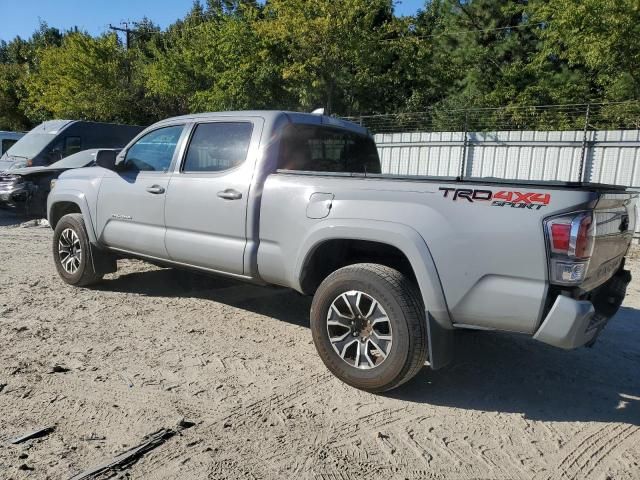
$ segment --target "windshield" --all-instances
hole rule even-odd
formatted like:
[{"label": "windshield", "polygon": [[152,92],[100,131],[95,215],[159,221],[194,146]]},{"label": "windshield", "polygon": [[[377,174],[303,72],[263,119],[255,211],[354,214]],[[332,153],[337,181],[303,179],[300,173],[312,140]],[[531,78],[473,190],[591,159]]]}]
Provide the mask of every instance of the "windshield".
[{"label": "windshield", "polygon": [[48,167],[54,169],[59,168],[78,168],[87,166],[93,163],[95,159],[96,150],[85,151],[76,153],[54,163]]},{"label": "windshield", "polygon": [[39,133],[32,133],[28,133],[15,143],[6,153],[8,155],[30,159],[34,157],[42,151],[56,136],[55,134]]}]

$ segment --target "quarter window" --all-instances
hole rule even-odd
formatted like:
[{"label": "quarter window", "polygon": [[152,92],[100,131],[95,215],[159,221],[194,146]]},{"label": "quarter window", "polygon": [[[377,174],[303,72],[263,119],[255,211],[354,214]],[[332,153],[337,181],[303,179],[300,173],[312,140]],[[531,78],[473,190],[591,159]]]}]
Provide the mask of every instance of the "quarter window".
[{"label": "quarter window", "polygon": [[146,134],[127,150],[125,161],[125,169],[143,171],[156,171],[165,172],[169,169],[178,142],[183,129],[183,125],[160,128]]},{"label": "quarter window", "polygon": [[252,134],[252,124],[248,122],[217,122],[198,124],[192,137],[184,163],[183,172],[217,172],[227,170],[243,163],[246,158]]}]

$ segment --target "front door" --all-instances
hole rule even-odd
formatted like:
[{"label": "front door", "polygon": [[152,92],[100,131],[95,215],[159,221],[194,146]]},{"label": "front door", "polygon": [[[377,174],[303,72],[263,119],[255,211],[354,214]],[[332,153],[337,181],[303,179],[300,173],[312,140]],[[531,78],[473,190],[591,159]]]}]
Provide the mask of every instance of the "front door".
[{"label": "front door", "polygon": [[103,178],[100,186],[97,213],[97,229],[99,240],[110,247],[161,259],[169,258],[164,244],[165,231],[164,212],[166,196],[174,158],[184,127],[183,125],[174,125],[159,128],[145,134],[123,153],[124,157],[123,166],[116,171],[109,171]]},{"label": "front door", "polygon": [[182,163],[171,178],[166,199],[165,213],[166,227],[166,246],[170,258],[176,262],[239,275],[244,274],[243,261],[247,238],[246,229],[247,207],[250,186],[262,128],[262,119],[250,117],[244,118],[233,118],[195,124]]}]

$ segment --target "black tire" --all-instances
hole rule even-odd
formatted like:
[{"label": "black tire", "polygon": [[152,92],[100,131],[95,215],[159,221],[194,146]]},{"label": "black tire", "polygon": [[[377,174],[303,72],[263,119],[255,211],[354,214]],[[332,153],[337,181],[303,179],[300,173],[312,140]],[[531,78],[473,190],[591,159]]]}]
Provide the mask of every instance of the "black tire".
[{"label": "black tire", "polygon": [[[81,287],[89,286],[100,281],[104,275],[95,271],[92,256],[101,254],[95,251],[92,252],[83,217],[81,214],[75,213],[63,216],[58,222],[54,231],[53,240],[53,255],[55,266],[60,277],[68,284]],[[72,272],[67,271],[62,263],[62,258],[64,254],[61,254],[59,246],[63,232],[68,231],[69,229],[73,231],[78,239],[81,250],[78,256],[79,259],[77,268]]]},{"label": "black tire", "polygon": [[[416,287],[406,276],[394,269],[378,264],[361,263],[348,266],[335,271],[324,280],[318,288],[314,296],[311,309],[311,329],[314,343],[321,358],[329,370],[342,381],[356,388],[371,392],[384,392],[397,387],[410,379],[418,373],[425,363],[428,355],[427,328],[423,303]],[[386,356],[382,362],[369,369],[358,368],[342,358],[333,347],[328,330],[328,315],[332,304],[341,294],[354,291],[362,292],[374,299],[383,308],[392,332],[392,340]]]}]

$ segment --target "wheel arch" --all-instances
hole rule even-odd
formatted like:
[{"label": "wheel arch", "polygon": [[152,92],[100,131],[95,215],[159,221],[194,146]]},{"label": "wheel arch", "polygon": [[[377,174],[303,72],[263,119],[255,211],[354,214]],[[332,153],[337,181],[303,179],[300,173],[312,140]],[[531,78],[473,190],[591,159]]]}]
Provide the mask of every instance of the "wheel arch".
[{"label": "wheel arch", "polygon": [[97,243],[97,240],[89,207],[84,193],[75,191],[66,191],[60,192],[56,191],[53,199],[50,195],[47,207],[47,218],[52,229],[54,229],[59,221],[64,215],[72,213],[81,213],[85,221],[85,226],[90,242],[94,244]]},{"label": "wheel arch", "polygon": [[[318,223],[302,243],[296,262],[294,284],[299,291],[309,294],[313,292],[313,287],[326,272],[318,273],[317,269],[320,264],[327,270],[327,264],[340,268],[349,264],[373,260],[365,257],[347,258],[347,263],[335,262],[336,253],[331,246],[368,245],[375,244],[374,252],[397,252],[402,256],[394,258],[399,264],[389,265],[401,271],[408,266],[416,282],[425,306],[429,335],[429,355],[432,368],[439,368],[450,362],[452,354],[451,348],[453,328],[445,297],[436,266],[428,247],[422,236],[414,229],[406,225],[390,222],[346,220]],[[336,268],[329,268],[328,276]]]}]

